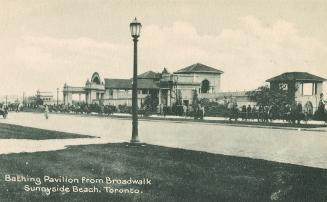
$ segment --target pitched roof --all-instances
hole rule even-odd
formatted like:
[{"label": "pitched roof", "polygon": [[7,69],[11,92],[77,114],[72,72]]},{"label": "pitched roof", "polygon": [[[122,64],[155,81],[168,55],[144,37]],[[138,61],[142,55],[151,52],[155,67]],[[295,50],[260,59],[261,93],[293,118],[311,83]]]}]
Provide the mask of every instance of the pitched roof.
[{"label": "pitched roof", "polygon": [[159,83],[154,81],[155,80],[147,79],[138,79],[138,89],[159,89]]},{"label": "pitched roof", "polygon": [[174,74],[185,73],[205,73],[222,74],[223,72],[223,71],[216,69],[212,67],[211,67],[198,63],[192,65],[179,70],[173,73],[176,73]]},{"label": "pitched roof", "polygon": [[131,87],[131,80],[129,79],[105,79],[105,88],[116,89],[130,89]]},{"label": "pitched roof", "polygon": [[285,73],[284,73],[266,80],[267,82],[280,81],[278,82],[289,81],[314,81],[321,82],[326,81],[326,79],[306,72],[287,72]]},{"label": "pitched roof", "polygon": [[[105,79],[105,88],[108,89],[132,89],[132,79]],[[158,83],[150,79],[138,79],[138,89],[159,89]]]},{"label": "pitched roof", "polygon": [[168,70],[164,67],[163,72],[162,70],[162,74],[169,74]]},{"label": "pitched roof", "polygon": [[144,73],[137,76],[138,78],[145,79],[159,79],[160,77],[160,73],[157,73],[152,71],[148,71]]}]

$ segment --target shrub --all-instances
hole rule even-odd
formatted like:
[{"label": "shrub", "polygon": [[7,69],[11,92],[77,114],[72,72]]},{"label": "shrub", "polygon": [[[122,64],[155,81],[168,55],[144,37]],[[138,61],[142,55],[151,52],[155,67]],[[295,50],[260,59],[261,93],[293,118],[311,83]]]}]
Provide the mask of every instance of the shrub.
[{"label": "shrub", "polygon": [[117,108],[115,106],[109,105],[105,105],[104,108],[104,113],[109,115],[114,113],[117,112]]},{"label": "shrub", "polygon": [[157,107],[159,103],[158,97],[152,94],[148,95],[147,95],[144,100],[144,109],[148,112],[146,113],[156,112],[157,108]]},{"label": "shrub", "polygon": [[118,108],[120,113],[127,113],[132,114],[132,106],[123,105],[119,105]]},{"label": "shrub", "polygon": [[322,121],[327,121],[327,113],[325,112],[319,111],[321,110],[316,110],[313,116],[313,120]]},{"label": "shrub", "polygon": [[104,112],[103,111],[102,107],[98,104],[94,103],[95,104],[90,104],[89,107],[90,112],[100,113]]},{"label": "shrub", "polygon": [[217,103],[218,102],[204,102],[205,114],[205,116],[221,116],[225,117],[228,116],[229,112],[228,108],[225,105]]},{"label": "shrub", "polygon": [[175,104],[171,107],[171,111],[172,115],[182,116],[183,114],[183,105],[175,105]]}]

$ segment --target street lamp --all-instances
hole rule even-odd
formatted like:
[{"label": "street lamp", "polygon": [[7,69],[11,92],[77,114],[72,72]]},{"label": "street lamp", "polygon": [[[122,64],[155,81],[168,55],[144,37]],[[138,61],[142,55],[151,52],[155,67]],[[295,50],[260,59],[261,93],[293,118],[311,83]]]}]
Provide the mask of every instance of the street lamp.
[{"label": "street lamp", "polygon": [[133,36],[134,48],[134,54],[133,73],[133,77],[132,96],[132,137],[130,141],[130,143],[139,143],[140,141],[138,135],[138,110],[137,95],[138,91],[137,86],[137,46],[138,38],[140,35],[141,28],[142,26],[140,22],[138,22],[136,18],[130,23],[130,28],[132,38]]}]

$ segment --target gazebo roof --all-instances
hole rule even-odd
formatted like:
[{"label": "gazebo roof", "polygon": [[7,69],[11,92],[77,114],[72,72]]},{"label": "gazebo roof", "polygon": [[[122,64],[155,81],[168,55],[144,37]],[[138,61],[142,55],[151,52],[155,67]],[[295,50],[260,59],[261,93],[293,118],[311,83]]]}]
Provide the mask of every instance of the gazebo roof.
[{"label": "gazebo roof", "polygon": [[309,73],[307,72],[288,72],[284,73],[266,80],[268,82],[278,82],[295,81],[304,81],[321,82],[326,81],[326,79]]}]

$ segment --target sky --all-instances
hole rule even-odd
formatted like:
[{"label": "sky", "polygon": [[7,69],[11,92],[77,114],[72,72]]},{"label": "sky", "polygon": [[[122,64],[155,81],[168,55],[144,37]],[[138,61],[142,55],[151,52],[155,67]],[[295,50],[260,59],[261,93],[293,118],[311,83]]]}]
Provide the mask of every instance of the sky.
[{"label": "sky", "polygon": [[265,80],[288,71],[304,71],[327,78],[327,13],[327,1],[321,0],[192,0],[185,1],[159,0],[48,0],[0,0],[0,73],[1,77],[0,96],[9,95],[34,95],[36,90],[56,92],[56,88],[62,88],[65,83],[74,86],[84,86],[86,80],[90,78],[93,72],[99,72],[102,78],[131,78],[133,66],[133,43],[130,35],[129,24],[136,16],[142,24],[142,30],[138,46],[138,59],[139,73],[151,70],[159,72],[165,67],[172,72],[198,62],[224,71],[222,78],[222,91],[251,90],[263,85]]}]

